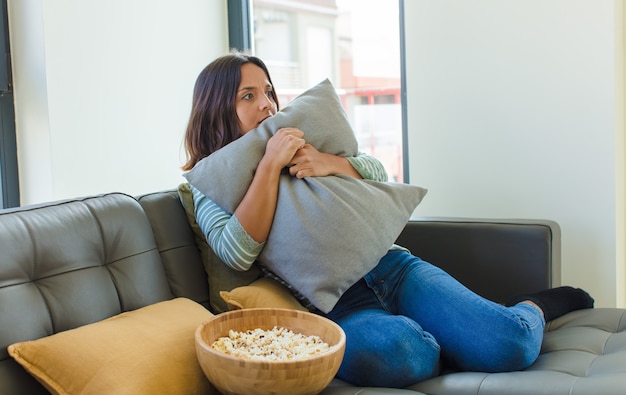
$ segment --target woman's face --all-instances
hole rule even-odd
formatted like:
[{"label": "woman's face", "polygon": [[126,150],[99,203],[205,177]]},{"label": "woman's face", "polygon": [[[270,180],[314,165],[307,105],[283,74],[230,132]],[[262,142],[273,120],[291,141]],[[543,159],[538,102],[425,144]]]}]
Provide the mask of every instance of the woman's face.
[{"label": "woman's face", "polygon": [[252,63],[247,63],[241,66],[241,78],[237,93],[236,103],[235,106],[240,125],[242,135],[255,128],[264,120],[276,113],[276,104],[273,95],[273,89],[264,71],[259,67]]}]

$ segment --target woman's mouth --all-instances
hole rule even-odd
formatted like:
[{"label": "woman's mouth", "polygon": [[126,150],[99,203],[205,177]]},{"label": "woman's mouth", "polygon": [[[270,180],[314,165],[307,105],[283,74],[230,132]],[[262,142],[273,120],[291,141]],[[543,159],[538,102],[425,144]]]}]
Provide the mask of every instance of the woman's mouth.
[{"label": "woman's mouth", "polygon": [[271,115],[268,115],[268,116],[264,118],[260,121],[259,120],[258,124],[259,126],[262,122],[271,117]]}]

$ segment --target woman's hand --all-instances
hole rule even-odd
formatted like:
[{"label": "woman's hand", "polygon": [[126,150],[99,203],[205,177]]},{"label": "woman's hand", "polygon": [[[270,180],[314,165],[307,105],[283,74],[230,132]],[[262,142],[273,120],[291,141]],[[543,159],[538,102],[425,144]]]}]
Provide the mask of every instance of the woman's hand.
[{"label": "woman's hand", "polygon": [[330,154],[319,152],[316,148],[309,144],[305,144],[302,148],[298,149],[292,159],[288,164],[290,174],[298,178],[311,177],[319,177],[338,174],[348,175],[357,178],[361,178],[358,172],[351,165],[346,158]]},{"label": "woman's hand", "polygon": [[264,156],[261,161],[270,164],[273,169],[278,169],[278,171],[289,165],[297,151],[305,145],[304,134],[302,131],[296,128],[281,128],[269,139],[266,145],[266,150]]},{"label": "woman's hand", "polygon": [[251,183],[246,193],[234,213],[246,232],[258,243],[266,241],[272,225],[277,202],[278,186],[282,169],[290,163],[297,150],[305,145],[303,132],[295,128],[284,128],[279,130],[267,141],[265,154],[258,165]]}]

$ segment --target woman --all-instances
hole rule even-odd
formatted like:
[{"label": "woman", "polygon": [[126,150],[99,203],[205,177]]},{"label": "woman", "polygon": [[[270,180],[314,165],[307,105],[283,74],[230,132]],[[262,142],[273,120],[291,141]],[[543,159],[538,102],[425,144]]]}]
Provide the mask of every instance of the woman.
[{"label": "woman", "polygon": [[[339,324],[346,332],[346,352],[337,377],[358,386],[404,387],[437,375],[441,359],[459,370],[496,372],[522,369],[533,363],[539,353],[545,322],[573,310],[592,307],[593,299],[583,290],[566,287],[551,289],[536,294],[517,297],[506,307],[484,299],[463,286],[446,273],[397,246],[392,246],[376,267],[343,294],[334,308],[326,316]],[[228,265],[237,270],[248,270],[263,248],[271,228],[277,201],[279,176],[285,167],[293,177],[317,177],[339,174],[381,181],[388,180],[384,168],[376,159],[362,154],[348,158],[322,153],[306,142],[306,133],[295,128],[282,128],[268,140],[265,151],[246,194],[231,216],[192,186],[197,220],[214,252]],[[231,54],[216,59],[201,72],[196,82],[190,119],[185,138],[188,160],[182,169],[191,170],[197,162],[256,127],[278,111],[278,99],[267,68],[259,58],[240,54]],[[292,291],[306,305],[297,291]]]}]

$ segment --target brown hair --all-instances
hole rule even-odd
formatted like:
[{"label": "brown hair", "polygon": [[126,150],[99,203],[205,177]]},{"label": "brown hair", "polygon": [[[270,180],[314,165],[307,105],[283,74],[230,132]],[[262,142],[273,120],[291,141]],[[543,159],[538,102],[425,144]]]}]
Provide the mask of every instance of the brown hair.
[{"label": "brown hair", "polygon": [[[185,135],[185,148],[187,161],[182,170],[191,170],[197,162],[241,136],[240,125],[235,106],[237,92],[241,77],[241,66],[247,63],[253,63],[264,71],[270,83],[272,82],[267,67],[260,58],[239,53],[232,53],[218,58],[213,61],[202,70],[197,79],[194,88],[191,112]],[[276,93],[272,84],[272,94],[278,110],[278,101]]]}]

